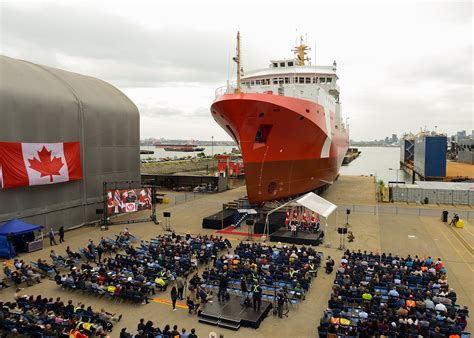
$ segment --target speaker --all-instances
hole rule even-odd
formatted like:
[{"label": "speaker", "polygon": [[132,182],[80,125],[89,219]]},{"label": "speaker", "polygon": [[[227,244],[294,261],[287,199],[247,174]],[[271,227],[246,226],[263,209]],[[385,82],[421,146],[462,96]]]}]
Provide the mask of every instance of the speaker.
[{"label": "speaker", "polygon": [[246,225],[250,226],[254,224],[254,223],[253,219],[246,219]]},{"label": "speaker", "polygon": [[99,215],[104,214],[104,209],[96,209],[96,215]]},{"label": "speaker", "polygon": [[167,218],[171,217],[171,212],[163,212],[163,217],[169,217]]},{"label": "speaker", "polygon": [[339,227],[338,230],[338,234],[347,234],[347,228],[343,227]]},{"label": "speaker", "polygon": [[346,214],[349,215],[350,215],[350,209],[346,209]]}]

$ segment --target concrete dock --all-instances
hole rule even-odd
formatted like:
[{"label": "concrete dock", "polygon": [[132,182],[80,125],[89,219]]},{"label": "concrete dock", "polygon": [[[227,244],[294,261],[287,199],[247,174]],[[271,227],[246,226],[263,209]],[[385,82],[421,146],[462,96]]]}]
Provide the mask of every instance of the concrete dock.
[{"label": "concrete dock", "polygon": [[[349,214],[349,225],[356,238],[354,242],[345,244],[350,249],[384,252],[403,255],[440,257],[445,263],[449,283],[457,292],[459,304],[474,308],[474,256],[462,240],[474,246],[474,220],[465,220],[465,229],[452,229],[437,216],[430,217],[405,214],[377,214],[359,211]],[[96,310],[103,308],[110,312],[123,313],[123,320],[115,326],[110,337],[118,337],[121,328],[126,327],[129,332],[135,334],[139,319],[151,320],[161,328],[167,324],[176,324],[187,329],[195,328],[199,337],[207,337],[212,330],[227,337],[316,337],[316,328],[330,295],[334,274],[328,275],[321,270],[310,289],[305,301],[290,309],[289,318],[283,319],[271,316],[264,320],[258,330],[243,328],[236,332],[199,323],[196,317],[188,314],[186,309],[180,307],[173,313],[171,306],[162,300],[170,301],[169,292],[163,293],[158,292],[156,301],[146,305],[119,304],[81,293],[62,290],[53,281],[45,280],[41,283],[24,289],[25,294],[41,295],[45,297],[60,297],[64,300],[72,299],[75,303],[80,302],[90,305]],[[245,186],[222,193],[206,195],[202,197],[184,200],[179,193],[172,193],[171,199],[181,202],[159,205],[157,213],[160,219],[163,211],[171,211],[171,226],[177,233],[210,234],[215,231],[201,228],[202,218],[221,210],[222,203],[246,196]],[[369,208],[376,206],[373,177],[358,177],[342,176],[323,196],[337,205],[346,205],[350,204],[363,205]],[[96,227],[87,227],[65,233],[66,242],[53,247],[59,254],[63,254],[67,244],[75,250],[86,245],[88,239],[98,240],[101,236],[110,237],[123,230],[124,225],[112,226],[105,232]],[[336,231],[337,225],[346,221],[345,208],[338,211],[337,222],[335,216],[330,218],[326,230],[326,243],[329,247],[322,246],[317,249],[339,261],[342,251],[336,249],[339,245],[339,236]],[[151,238],[163,232],[162,227],[149,222],[127,225],[131,232],[143,239]],[[45,240],[46,249],[33,253],[22,254],[20,258],[28,262],[41,258],[49,258],[49,241]],[[5,301],[13,299],[14,287],[0,291],[0,298]],[[467,331],[474,332],[473,314],[468,323]],[[241,238],[229,234],[231,241],[237,243]],[[124,217],[139,217],[135,214]],[[147,216],[149,212],[140,212]],[[436,209],[441,213],[442,207]]]}]

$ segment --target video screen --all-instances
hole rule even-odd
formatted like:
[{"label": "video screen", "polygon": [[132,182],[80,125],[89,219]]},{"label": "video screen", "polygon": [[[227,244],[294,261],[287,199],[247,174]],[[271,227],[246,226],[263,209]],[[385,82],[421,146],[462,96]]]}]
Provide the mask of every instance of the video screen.
[{"label": "video screen", "polygon": [[138,211],[142,210],[151,209],[152,197],[151,192],[151,188],[141,188],[137,189],[125,189],[107,190],[107,215],[112,215],[124,213],[129,213]]}]

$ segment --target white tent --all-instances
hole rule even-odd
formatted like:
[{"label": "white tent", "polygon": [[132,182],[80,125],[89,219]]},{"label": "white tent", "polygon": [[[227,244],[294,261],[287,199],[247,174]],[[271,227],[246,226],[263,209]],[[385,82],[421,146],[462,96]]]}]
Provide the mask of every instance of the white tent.
[{"label": "white tent", "polygon": [[309,192],[303,196],[299,197],[287,202],[268,212],[266,218],[264,233],[268,233],[266,234],[269,235],[269,228],[268,223],[269,219],[269,215],[285,207],[290,206],[302,206],[310,210],[315,212],[324,217],[326,225],[327,227],[327,220],[330,215],[337,209],[337,206],[328,201],[312,192]]},{"label": "white tent", "polygon": [[315,212],[327,219],[337,208],[337,206],[328,201],[312,192],[311,192],[296,200],[297,204],[302,206]]}]

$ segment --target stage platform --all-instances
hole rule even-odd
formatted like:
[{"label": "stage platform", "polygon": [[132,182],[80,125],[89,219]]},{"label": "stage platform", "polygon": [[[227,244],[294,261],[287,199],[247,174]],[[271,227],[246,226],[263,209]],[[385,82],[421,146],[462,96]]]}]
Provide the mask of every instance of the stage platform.
[{"label": "stage platform", "polygon": [[295,244],[306,245],[312,245],[316,246],[322,243],[321,231],[314,233],[298,232],[296,237],[289,231],[285,227],[275,232],[270,234],[270,242],[278,242]]},{"label": "stage platform", "polygon": [[202,224],[202,228],[211,229],[215,229],[220,230],[229,226],[233,223],[234,215],[237,215],[237,210],[230,209],[226,209],[223,211],[221,211],[207,217],[203,218]]},{"label": "stage platform", "polygon": [[257,329],[262,321],[266,318],[272,307],[271,302],[262,301],[260,311],[254,311],[252,306],[248,307],[244,307],[240,305],[241,298],[237,296],[231,296],[230,299],[224,302],[220,302],[215,298],[212,303],[207,303],[203,305],[199,314],[199,322],[217,326],[233,330],[237,330],[241,327],[249,327]]}]

